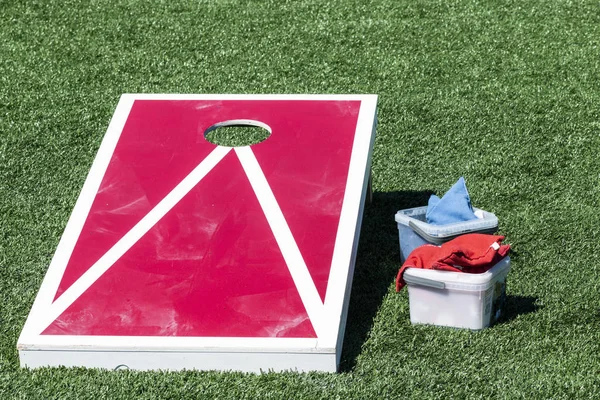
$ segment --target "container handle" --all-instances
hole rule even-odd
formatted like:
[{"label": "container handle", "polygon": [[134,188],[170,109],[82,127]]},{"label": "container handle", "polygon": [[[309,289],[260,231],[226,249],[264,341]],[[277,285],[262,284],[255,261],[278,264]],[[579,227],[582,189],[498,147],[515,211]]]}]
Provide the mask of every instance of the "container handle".
[{"label": "container handle", "polygon": [[416,277],[413,276],[409,277],[405,277],[405,281],[410,284],[414,284],[424,286],[430,287],[438,289],[445,289],[445,283],[443,282],[430,279],[421,277]]}]

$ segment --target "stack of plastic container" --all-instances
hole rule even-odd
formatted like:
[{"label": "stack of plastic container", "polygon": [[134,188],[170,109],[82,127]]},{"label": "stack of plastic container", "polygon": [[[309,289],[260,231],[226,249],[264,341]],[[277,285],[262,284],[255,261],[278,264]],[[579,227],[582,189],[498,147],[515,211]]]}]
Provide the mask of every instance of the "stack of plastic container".
[{"label": "stack of plastic container", "polygon": [[[506,257],[485,273],[476,274],[425,269],[409,268],[405,271],[403,276],[408,286],[411,322],[417,324],[431,324],[461,328],[482,329],[492,324],[500,317],[505,297],[505,288],[506,276],[510,269],[510,258]],[[482,217],[474,220],[444,225],[434,225],[426,223],[427,206],[397,211],[395,218],[399,231],[400,253],[402,264],[415,248],[427,244],[440,245],[460,235],[471,233],[493,233],[497,230],[498,220],[495,214],[474,208],[475,214]]]}]

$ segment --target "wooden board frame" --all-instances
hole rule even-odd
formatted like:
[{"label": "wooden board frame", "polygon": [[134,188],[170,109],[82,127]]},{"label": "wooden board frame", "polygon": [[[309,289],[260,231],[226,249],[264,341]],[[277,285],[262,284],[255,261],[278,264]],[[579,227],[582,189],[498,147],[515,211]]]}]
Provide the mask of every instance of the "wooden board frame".
[{"label": "wooden board frame", "polygon": [[[32,368],[46,366],[81,366],[114,369],[118,368],[176,370],[182,369],[260,371],[272,370],[323,371],[335,372],[339,366],[355,262],[365,200],[367,195],[376,125],[376,95],[196,95],[174,94],[124,94],[121,98],[45,277],[17,344],[22,366]],[[92,284],[106,269],[99,268],[96,272],[82,277],[80,289],[66,292],[54,300],[56,291],[112,156],[133,104],[138,100],[169,100],[199,101],[203,100],[338,101],[360,101],[360,110],[356,124],[348,175],[326,296],[322,305],[310,305],[303,299],[316,333],[317,338],[261,337],[174,337],[152,336],[52,335],[42,333],[54,319]],[[249,175],[256,164],[249,147],[229,148],[219,146],[208,158],[215,157],[198,173],[206,175],[228,152],[236,152]],[[293,278],[299,291],[310,277],[300,271]],[[258,192],[264,183],[257,172],[253,186]],[[278,224],[278,215],[271,215],[270,225]],[[273,201],[273,196],[262,195],[264,202]],[[286,246],[285,242],[294,238],[283,238],[279,246]],[[130,241],[139,239],[131,236]]]}]

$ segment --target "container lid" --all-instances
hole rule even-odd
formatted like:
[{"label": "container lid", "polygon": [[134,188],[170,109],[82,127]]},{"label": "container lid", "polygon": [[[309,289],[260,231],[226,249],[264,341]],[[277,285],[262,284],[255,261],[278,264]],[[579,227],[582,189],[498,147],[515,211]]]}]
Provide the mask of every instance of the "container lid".
[{"label": "container lid", "polygon": [[496,276],[506,273],[510,270],[510,257],[506,256],[493,267],[484,273],[469,273],[413,268],[409,268],[404,271],[403,276],[408,285],[418,285],[431,287],[441,289],[450,289],[468,291],[483,291],[488,289],[493,283]]},{"label": "container lid", "polygon": [[474,207],[474,211],[484,216],[483,218],[457,223],[442,225],[433,225],[425,222],[425,215],[427,210],[427,206],[401,210],[396,213],[395,217],[396,223],[408,226],[420,236],[428,242],[436,244],[441,244],[463,234],[472,233],[493,233],[497,230],[498,220],[495,214]]}]

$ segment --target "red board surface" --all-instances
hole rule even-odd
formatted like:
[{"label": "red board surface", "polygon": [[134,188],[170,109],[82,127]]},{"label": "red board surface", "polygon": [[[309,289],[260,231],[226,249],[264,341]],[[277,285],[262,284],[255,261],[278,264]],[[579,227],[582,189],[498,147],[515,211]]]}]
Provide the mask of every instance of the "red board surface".
[{"label": "red board surface", "polygon": [[[43,331],[47,335],[281,337],[316,337],[315,330],[263,209],[236,152],[230,151],[199,182],[56,319]],[[260,121],[271,128],[271,137],[250,147],[281,210],[322,302],[325,298],[361,102],[354,100],[135,100],[54,296],[55,301],[148,214],[217,147],[205,140],[204,133],[210,127],[223,121],[243,119]]]}]

